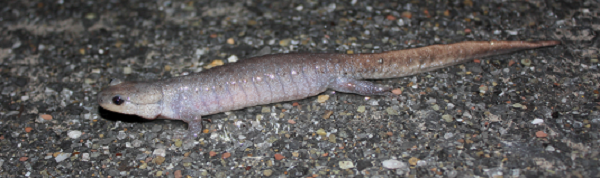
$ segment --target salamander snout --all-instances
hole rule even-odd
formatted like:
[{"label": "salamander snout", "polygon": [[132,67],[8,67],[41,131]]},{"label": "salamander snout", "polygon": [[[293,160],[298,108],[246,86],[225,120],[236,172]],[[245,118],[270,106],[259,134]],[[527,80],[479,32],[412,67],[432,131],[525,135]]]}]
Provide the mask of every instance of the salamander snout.
[{"label": "salamander snout", "polygon": [[149,119],[155,119],[162,111],[161,107],[163,94],[160,85],[156,85],[152,83],[140,82],[116,82],[112,81],[109,86],[98,93],[98,104],[103,108],[110,111],[126,114],[137,115]]}]

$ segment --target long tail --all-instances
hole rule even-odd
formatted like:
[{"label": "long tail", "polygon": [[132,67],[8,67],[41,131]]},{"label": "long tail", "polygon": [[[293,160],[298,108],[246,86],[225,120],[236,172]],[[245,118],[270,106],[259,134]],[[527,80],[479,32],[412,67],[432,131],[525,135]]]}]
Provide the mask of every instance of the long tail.
[{"label": "long tail", "polygon": [[359,54],[353,57],[348,63],[360,71],[359,78],[371,79],[392,78],[406,76],[429,71],[466,62],[472,59],[508,53],[526,49],[531,49],[559,45],[560,41],[539,41],[535,42],[519,41],[468,41],[445,45],[435,45],[418,48],[392,51],[374,54]]}]

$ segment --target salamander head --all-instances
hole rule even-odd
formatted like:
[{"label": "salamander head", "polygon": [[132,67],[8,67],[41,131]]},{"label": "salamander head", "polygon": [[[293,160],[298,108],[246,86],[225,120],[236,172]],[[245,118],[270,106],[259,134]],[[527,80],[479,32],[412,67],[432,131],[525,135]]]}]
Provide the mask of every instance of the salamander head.
[{"label": "salamander head", "polygon": [[118,79],[114,79],[110,82],[110,86],[101,91],[98,95],[98,104],[102,107],[107,110],[124,114],[136,115],[148,119],[154,119],[161,114],[162,98],[163,98],[162,89],[160,86],[150,83],[122,82]]}]

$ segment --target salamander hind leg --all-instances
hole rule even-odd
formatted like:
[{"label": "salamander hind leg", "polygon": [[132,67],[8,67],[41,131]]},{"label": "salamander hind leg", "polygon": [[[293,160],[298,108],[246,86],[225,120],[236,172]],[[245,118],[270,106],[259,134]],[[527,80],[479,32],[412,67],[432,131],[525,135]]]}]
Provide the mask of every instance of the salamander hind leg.
[{"label": "salamander hind leg", "polygon": [[203,125],[202,121],[201,116],[190,116],[183,120],[183,121],[187,123],[188,123],[188,132],[185,138],[188,139],[192,139],[196,138],[202,133]]},{"label": "salamander hind leg", "polygon": [[328,88],[332,89],[336,91],[348,93],[353,93],[361,95],[385,95],[387,96],[391,94],[390,92],[392,88],[375,84],[371,82],[342,77],[337,77],[330,82]]}]

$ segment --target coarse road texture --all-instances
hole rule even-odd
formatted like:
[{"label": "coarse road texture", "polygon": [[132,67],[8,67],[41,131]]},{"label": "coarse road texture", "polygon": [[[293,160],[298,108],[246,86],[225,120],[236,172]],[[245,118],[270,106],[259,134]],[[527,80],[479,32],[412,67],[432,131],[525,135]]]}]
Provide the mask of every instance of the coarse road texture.
[{"label": "coarse road texture", "polygon": [[[599,89],[600,5],[598,1],[496,1],[378,1],[358,0],[340,1],[326,0],[316,1],[258,0],[236,1],[143,1],[128,0],[92,1],[25,1],[7,0],[0,3],[0,177],[291,177],[599,177],[600,93]],[[180,139],[187,131],[187,123],[170,120],[147,120],[102,109],[97,103],[97,95],[114,77],[126,81],[149,81],[197,73],[219,65],[237,62],[253,56],[283,53],[328,53],[349,54],[372,53],[467,41],[487,41],[492,40],[559,40],[561,45],[478,59],[462,64],[406,77],[370,81],[394,89],[395,96],[366,96],[328,91],[306,99],[255,106],[233,111],[205,116],[204,129],[197,139],[187,141]]]}]

